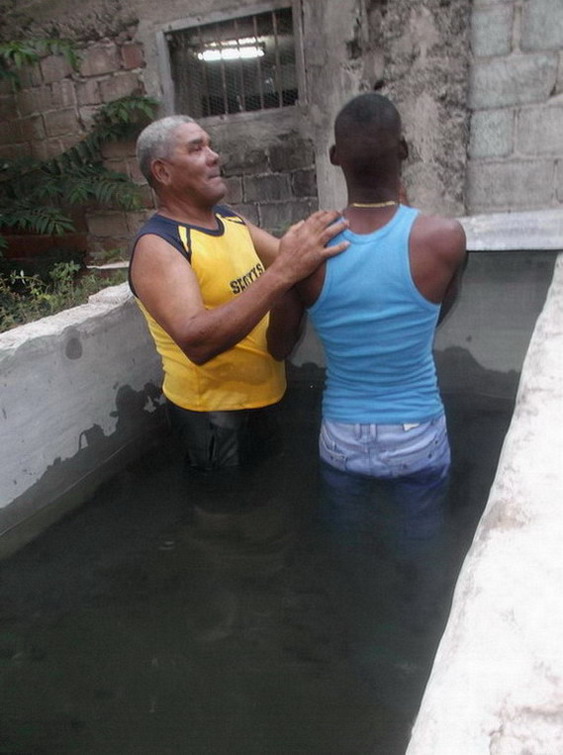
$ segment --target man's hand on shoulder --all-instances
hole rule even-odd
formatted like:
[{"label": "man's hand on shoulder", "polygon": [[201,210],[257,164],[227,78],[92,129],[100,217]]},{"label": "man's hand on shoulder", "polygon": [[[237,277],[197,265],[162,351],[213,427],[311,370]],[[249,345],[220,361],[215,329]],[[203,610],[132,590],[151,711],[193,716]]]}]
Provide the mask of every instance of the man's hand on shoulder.
[{"label": "man's hand on shoulder", "polygon": [[291,275],[293,283],[306,277],[324,261],[346,249],[349,243],[344,241],[336,245],[327,246],[331,240],[348,226],[347,221],[341,218],[339,212],[319,210],[304,220],[292,225],[280,240],[246,220],[255,249],[262,262],[268,267],[278,260],[278,269],[282,264]]},{"label": "man's hand on shoulder", "polygon": [[334,238],[348,227],[348,221],[341,217],[339,212],[322,210],[314,213],[306,219],[292,226],[284,235],[280,241],[279,251],[274,266],[283,275],[288,276],[292,285],[307,277],[324,262],[331,257],[343,252],[349,245],[349,241],[341,241],[335,244],[328,245]]}]

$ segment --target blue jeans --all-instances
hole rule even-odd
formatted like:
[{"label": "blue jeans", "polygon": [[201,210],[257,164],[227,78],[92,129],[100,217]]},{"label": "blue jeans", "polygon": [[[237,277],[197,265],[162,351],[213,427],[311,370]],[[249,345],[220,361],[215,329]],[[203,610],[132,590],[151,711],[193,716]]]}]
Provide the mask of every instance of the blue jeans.
[{"label": "blue jeans", "polygon": [[326,496],[324,518],[341,532],[385,527],[390,524],[396,535],[408,548],[408,543],[433,538],[441,528],[451,460],[445,416],[443,414],[427,422],[401,425],[346,424],[323,420],[319,440],[322,479]]},{"label": "blue jeans", "polygon": [[[334,609],[343,627],[353,662],[361,676],[381,690],[382,700],[397,700],[401,706],[414,706],[428,670],[421,660],[421,652],[441,624],[447,594],[444,514],[450,467],[450,452],[444,415],[427,422],[411,425],[386,425],[340,424],[323,420],[320,434],[321,478],[323,493],[314,530],[326,549],[326,566]],[[401,677],[403,667],[416,670],[416,676]]]}]

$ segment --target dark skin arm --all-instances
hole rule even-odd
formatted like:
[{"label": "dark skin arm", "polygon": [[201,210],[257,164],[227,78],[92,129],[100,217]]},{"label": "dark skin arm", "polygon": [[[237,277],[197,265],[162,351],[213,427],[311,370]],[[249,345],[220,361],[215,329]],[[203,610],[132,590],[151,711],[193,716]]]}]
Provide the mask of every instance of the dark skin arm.
[{"label": "dark skin arm", "polygon": [[409,250],[411,272],[416,286],[425,298],[441,306],[438,324],[445,318],[455,302],[460,289],[462,275],[467,261],[465,233],[460,223],[455,219],[420,215],[415,222],[411,235]]},{"label": "dark skin arm", "polygon": [[[294,287],[285,292],[273,306],[270,311],[269,324],[267,332],[267,343],[269,352],[276,360],[281,361],[287,358],[293,350],[302,334],[303,329],[305,308]],[[280,242],[277,238],[247,221],[246,221],[257,253],[266,267],[270,265],[277,255]]]},{"label": "dark skin arm", "polygon": [[270,318],[267,333],[267,343],[269,352],[276,360],[281,361],[288,358],[300,339],[303,332],[305,319],[305,307],[295,287],[288,290],[270,312]]},{"label": "dark skin arm", "polygon": [[[290,229],[279,242],[279,250],[266,271],[241,294],[227,303],[213,309],[205,309],[197,279],[190,265],[174,248],[161,238],[151,235],[142,236],[136,247],[131,270],[131,276],[137,295],[148,311],[178,345],[190,360],[197,364],[203,364],[238,343],[300,278],[307,275],[327,258],[344,250],[348,244],[326,246],[335,235],[345,227],[343,223],[334,223],[339,213],[320,211]],[[262,245],[273,249],[271,242],[262,241]]]}]

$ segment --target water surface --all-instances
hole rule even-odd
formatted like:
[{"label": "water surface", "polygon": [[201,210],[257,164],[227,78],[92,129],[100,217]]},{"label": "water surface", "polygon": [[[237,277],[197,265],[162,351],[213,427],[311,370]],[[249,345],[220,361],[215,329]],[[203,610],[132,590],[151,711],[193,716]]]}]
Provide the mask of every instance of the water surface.
[{"label": "water surface", "polygon": [[455,466],[443,540],[413,570],[379,535],[357,582],[358,562],[348,563],[312,526],[319,501],[316,437],[319,420],[319,385],[302,378],[293,385],[283,407],[283,452],[256,471],[245,496],[233,492],[232,512],[209,512],[183,478],[173,442],[160,445],[99,490],[92,500],[0,566],[0,612],[0,753],[106,755],[187,753],[193,755],[354,755],[403,753],[447,614],[455,577],[486,501],[513,406],[484,396],[445,396]]}]

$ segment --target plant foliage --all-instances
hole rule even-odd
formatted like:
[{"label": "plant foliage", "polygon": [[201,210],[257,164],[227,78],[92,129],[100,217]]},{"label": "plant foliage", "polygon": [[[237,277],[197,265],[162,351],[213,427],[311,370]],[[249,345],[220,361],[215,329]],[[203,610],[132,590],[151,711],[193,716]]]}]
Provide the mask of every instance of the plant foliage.
[{"label": "plant foliage", "polygon": [[74,44],[68,40],[57,38],[38,38],[25,40],[15,40],[0,43],[0,79],[10,79],[17,88],[19,84],[19,72],[23,67],[33,65],[38,62],[44,54],[63,55],[73,69],[77,69],[79,60]]},{"label": "plant foliage", "polygon": [[[7,230],[55,235],[73,231],[74,227],[68,211],[69,207],[88,205],[92,203],[131,210],[140,208],[139,189],[123,174],[108,170],[104,165],[101,151],[104,143],[132,137],[148,120],[154,117],[158,103],[154,99],[144,96],[130,95],[101,106],[95,115],[92,129],[82,140],[59,155],[46,161],[29,158],[0,160],[0,251],[7,245],[2,233]],[[46,54],[63,55],[74,70],[78,67],[79,58],[73,43],[63,39],[52,38],[0,42],[0,79],[9,78],[18,87],[21,68],[35,64]]]},{"label": "plant foliage", "polygon": [[89,296],[104,287],[124,282],[126,275],[123,271],[114,271],[111,277],[103,277],[97,272],[92,271],[85,274],[79,274],[83,268],[73,260],[54,264],[46,277],[36,274],[27,274],[23,270],[13,271],[8,275],[0,275],[0,333],[22,324],[36,320],[74,306],[87,302]]},{"label": "plant foliage", "polygon": [[101,107],[96,114],[92,130],[84,139],[61,154],[47,161],[25,158],[0,161],[0,249],[2,245],[2,231],[6,229],[55,235],[71,231],[75,228],[68,214],[68,207],[83,206],[93,203],[128,210],[139,209],[141,205],[138,188],[123,174],[109,170],[104,166],[101,151],[104,143],[129,138],[154,115],[158,103],[150,97],[130,95],[109,103]]}]

